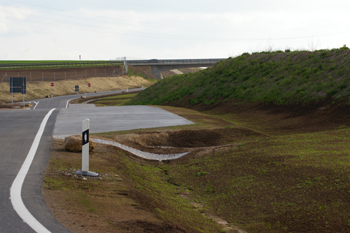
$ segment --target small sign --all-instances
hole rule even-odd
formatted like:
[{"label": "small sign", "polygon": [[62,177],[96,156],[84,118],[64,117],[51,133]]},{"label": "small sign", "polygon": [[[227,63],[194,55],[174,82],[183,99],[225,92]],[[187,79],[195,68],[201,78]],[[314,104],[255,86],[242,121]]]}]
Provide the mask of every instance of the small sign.
[{"label": "small sign", "polygon": [[54,85],[54,83],[51,83],[52,88]]},{"label": "small sign", "polygon": [[10,93],[19,93],[26,94],[26,77],[10,77]]},{"label": "small sign", "polygon": [[88,87],[91,87],[91,83],[88,83]]}]

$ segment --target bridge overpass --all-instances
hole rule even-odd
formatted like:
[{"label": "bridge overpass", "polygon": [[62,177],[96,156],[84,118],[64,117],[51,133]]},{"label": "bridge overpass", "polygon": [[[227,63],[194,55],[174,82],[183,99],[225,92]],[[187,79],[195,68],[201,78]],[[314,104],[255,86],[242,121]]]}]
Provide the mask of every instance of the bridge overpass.
[{"label": "bridge overpass", "polygon": [[219,62],[223,60],[226,60],[228,58],[219,58],[215,59],[162,59],[140,60],[124,60],[124,64],[126,68],[130,65],[135,66],[151,66],[152,74],[154,76],[159,80],[163,78],[162,77],[161,72],[182,68],[204,67],[210,67]]}]

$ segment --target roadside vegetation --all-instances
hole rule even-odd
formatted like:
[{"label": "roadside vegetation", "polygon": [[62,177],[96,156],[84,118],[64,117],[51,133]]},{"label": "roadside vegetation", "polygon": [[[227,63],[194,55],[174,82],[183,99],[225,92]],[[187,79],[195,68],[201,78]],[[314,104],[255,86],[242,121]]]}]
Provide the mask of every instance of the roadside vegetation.
[{"label": "roadside vegetation", "polygon": [[[27,82],[27,93],[25,96],[26,101],[45,98],[46,97],[51,97],[52,92],[54,97],[56,96],[69,95],[90,93],[95,92],[101,92],[119,90],[123,90],[143,87],[141,86],[147,87],[153,84],[153,82],[136,76],[125,76],[111,77],[96,77],[84,79],[74,80],[61,80],[54,82],[54,87],[51,86],[52,81],[43,81]],[[9,92],[10,88],[9,82],[2,82],[0,85],[0,100],[7,103],[11,103],[12,97],[11,93]],[[23,95],[20,93],[14,93],[13,98],[15,102],[22,101]],[[75,85],[79,85],[79,93],[75,92]],[[92,87],[88,88],[88,83],[90,83]]]},{"label": "roadside vegetation", "polygon": [[[153,142],[165,132],[179,134],[178,147],[194,147],[191,154],[175,161],[165,162],[151,162],[139,159],[122,150],[99,146],[91,158],[91,169],[106,176],[99,181],[87,180],[72,176],[61,176],[68,169],[79,170],[81,155],[63,151],[56,146],[52,153],[57,154],[50,163],[52,173],[45,180],[47,191],[65,193],[60,199],[65,200],[65,205],[71,206],[75,201],[74,197],[84,195],[85,200],[80,207],[89,210],[88,214],[98,215],[101,221],[109,220],[111,229],[126,229],[109,215],[105,216],[109,203],[116,203],[114,189],[122,190],[124,203],[131,202],[133,206],[146,208],[159,220],[168,224],[181,232],[229,232],[210,221],[217,216],[228,221],[229,226],[235,226],[248,232],[346,232],[350,230],[350,221],[348,196],[350,191],[350,159],[349,155],[350,131],[349,126],[344,126],[337,129],[318,131],[315,125],[307,133],[303,133],[303,129],[293,128],[286,132],[279,125],[271,124],[276,118],[269,118],[257,111],[250,112],[251,118],[246,115],[222,115],[206,114],[182,108],[162,107],[167,110],[191,120],[197,124],[187,126],[104,133],[92,136],[118,140],[123,135],[134,143],[133,135],[138,134],[148,140],[147,144]],[[252,123],[249,130],[239,126],[234,121],[242,123],[255,118],[254,124],[261,123],[257,134]],[[115,175],[119,175],[124,181],[118,184]],[[117,209],[125,211],[129,207],[121,205]],[[174,146],[169,142],[161,146]],[[66,210],[61,208],[60,212],[63,219],[62,213]],[[198,150],[205,150],[205,153],[198,153]],[[125,197],[133,199],[125,202]],[[300,116],[302,120],[308,116]],[[205,132],[207,136],[199,136]],[[96,229],[91,224],[90,229]],[[143,150],[150,150],[147,146]]]},{"label": "roadside vegetation", "polygon": [[[138,195],[130,195],[136,206],[143,206],[160,221],[175,232],[229,232],[239,228],[252,233],[307,232],[350,232],[350,204],[349,200],[350,186],[350,107],[349,103],[350,87],[349,71],[350,50],[344,47],[340,49],[310,51],[282,51],[247,54],[221,62],[211,68],[194,73],[174,76],[162,80],[135,96],[128,104],[168,105],[159,107],[190,120],[196,124],[185,126],[103,133],[93,136],[114,140],[147,152],[166,153],[170,148],[191,150],[190,154],[173,161],[165,162],[141,160],[122,150],[101,146],[92,159],[98,161],[103,158],[107,163],[95,167],[98,173],[106,171],[113,178],[115,173],[121,174],[130,192]],[[104,203],[114,203],[117,197],[102,190],[110,190],[106,187],[93,193],[94,188],[82,189],[78,184],[92,181],[60,175],[67,167],[77,169],[80,165],[57,155],[51,163],[52,172],[45,182],[59,183],[61,188],[47,188],[51,193],[66,189],[70,190],[59,199],[67,201],[61,205],[70,206],[68,197],[73,193],[84,192],[86,208],[93,208],[93,213],[100,216],[106,211],[95,208],[101,200],[94,200],[94,195],[109,199]],[[105,106],[126,103],[118,98],[100,99]],[[135,231],[123,222],[112,222],[113,229]],[[67,153],[54,147],[53,153]],[[69,179],[75,179],[75,185],[69,185]],[[121,187],[112,182],[108,187]],[[218,225],[224,219],[227,223]],[[162,232],[159,227],[155,232]],[[62,161],[67,164],[61,167]],[[187,108],[172,107],[182,106]]]},{"label": "roadside vegetation", "polygon": [[349,75],[350,51],[346,46],[339,49],[311,51],[285,51],[265,52],[249,54],[245,53],[240,56],[222,61],[211,68],[194,73],[173,76],[160,81],[133,100],[128,104],[145,104],[162,105],[193,106],[200,104],[211,105],[224,102],[257,102],[272,103],[280,105],[293,104],[304,104],[314,101],[321,101],[329,97],[340,100],[347,99],[350,94],[350,80]]},{"label": "roadside vegetation", "polygon": [[229,151],[223,152],[212,152],[201,158],[195,158],[176,165],[163,166],[168,172],[169,178],[178,185],[190,189],[198,203],[203,203],[222,218],[248,232],[348,232],[350,228],[350,220],[348,212],[350,208],[348,197],[350,191],[349,168],[349,143],[350,129],[327,132],[286,136],[248,142],[241,141],[238,146]]}]

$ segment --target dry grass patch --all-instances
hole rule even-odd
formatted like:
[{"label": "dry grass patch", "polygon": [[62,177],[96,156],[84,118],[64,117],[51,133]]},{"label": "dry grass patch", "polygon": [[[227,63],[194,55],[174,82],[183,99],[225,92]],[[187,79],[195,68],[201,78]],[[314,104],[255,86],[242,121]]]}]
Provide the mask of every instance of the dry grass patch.
[{"label": "dry grass patch", "polygon": [[[106,91],[120,90],[143,87],[141,86],[148,87],[154,83],[141,77],[131,76],[120,76],[118,77],[94,77],[85,79],[75,80],[61,80],[54,82],[53,95],[58,96],[76,94],[75,89],[74,90],[75,85],[79,85],[79,93],[84,93]],[[34,82],[27,82],[27,93],[25,96],[25,100],[29,100],[45,98],[45,96],[51,95],[52,90],[51,83],[54,81],[38,81]],[[11,102],[11,95],[9,92],[10,87],[8,82],[0,83],[0,96],[1,100],[7,102]],[[14,101],[22,101],[22,94],[14,93]],[[88,83],[91,83],[91,88],[88,87]]]}]

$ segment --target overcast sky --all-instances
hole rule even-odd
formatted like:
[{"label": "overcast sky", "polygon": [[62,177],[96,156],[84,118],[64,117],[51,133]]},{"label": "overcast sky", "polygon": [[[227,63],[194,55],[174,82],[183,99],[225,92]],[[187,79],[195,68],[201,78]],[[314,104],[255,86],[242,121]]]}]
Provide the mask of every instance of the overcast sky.
[{"label": "overcast sky", "polygon": [[114,59],[125,56],[130,59],[213,58],[223,58],[239,55],[245,52],[253,52],[265,50],[306,49],[306,50],[339,48],[347,43],[350,48],[350,19],[349,14],[350,0],[190,0],[50,0],[0,0],[0,60],[77,60],[81,54],[83,60],[105,60]]}]

